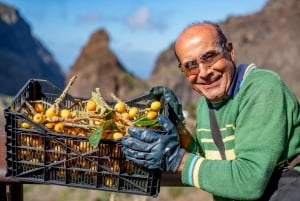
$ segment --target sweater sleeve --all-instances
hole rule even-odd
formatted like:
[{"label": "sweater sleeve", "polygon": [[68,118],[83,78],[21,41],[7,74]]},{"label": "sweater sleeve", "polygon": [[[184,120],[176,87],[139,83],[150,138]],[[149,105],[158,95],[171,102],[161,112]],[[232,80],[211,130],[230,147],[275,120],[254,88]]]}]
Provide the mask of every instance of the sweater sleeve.
[{"label": "sweater sleeve", "polygon": [[289,121],[287,117],[285,93],[283,84],[279,77],[272,73],[258,74],[252,72],[252,76],[246,79],[236,97],[239,103],[237,115],[235,121],[235,142],[234,151],[236,156],[234,160],[208,160],[192,154],[188,155],[188,160],[185,162],[182,177],[182,181],[190,185],[197,186],[217,196],[241,200],[258,199],[263,193],[269,179],[283,151],[286,140]]}]

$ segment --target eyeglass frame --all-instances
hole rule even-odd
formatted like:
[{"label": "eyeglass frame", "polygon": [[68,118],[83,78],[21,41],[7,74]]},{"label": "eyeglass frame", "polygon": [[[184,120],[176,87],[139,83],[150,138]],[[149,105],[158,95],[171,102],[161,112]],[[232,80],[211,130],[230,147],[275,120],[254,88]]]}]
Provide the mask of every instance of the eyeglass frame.
[{"label": "eyeglass frame", "polygon": [[[181,70],[183,72],[188,76],[194,75],[199,73],[199,67],[200,63],[206,67],[210,67],[219,61],[223,56],[225,49],[225,43],[222,43],[218,48],[214,50],[210,50],[205,53],[199,57],[193,60],[185,62],[184,64],[180,63],[179,62],[178,66]],[[204,56],[208,54],[210,53],[214,53],[212,52],[215,51],[215,55],[213,57],[211,61],[206,61],[204,60],[207,59],[209,59],[210,58],[206,58]],[[188,63],[192,63],[190,67],[186,67],[187,62]],[[195,70],[197,70],[197,73],[195,73]],[[204,58],[206,59],[203,59],[203,56]],[[201,61],[198,61],[199,60]]]}]

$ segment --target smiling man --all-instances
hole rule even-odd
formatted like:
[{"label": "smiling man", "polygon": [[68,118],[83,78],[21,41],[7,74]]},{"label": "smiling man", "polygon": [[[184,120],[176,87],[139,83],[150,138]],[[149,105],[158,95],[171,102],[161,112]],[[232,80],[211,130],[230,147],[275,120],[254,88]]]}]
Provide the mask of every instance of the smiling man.
[{"label": "smiling man", "polygon": [[[253,64],[243,64],[236,66],[233,45],[226,37],[218,25],[208,22],[191,25],[182,31],[175,44],[175,53],[179,63],[179,67],[186,77],[192,88],[201,95],[197,105],[197,122],[195,139],[189,135],[180,133],[169,119],[162,115],[159,116],[159,121],[167,133],[162,135],[146,128],[131,127],[128,131],[130,136],[122,140],[124,152],[127,158],[149,168],[160,168],[167,171],[180,172],[182,183],[188,185],[197,187],[213,194],[215,200],[300,200],[300,156],[300,113],[299,104],[293,93],[276,73],[268,70],[258,68]],[[181,105],[179,101],[171,95],[172,91],[164,88],[163,92],[165,99],[174,105]],[[178,135],[185,140],[179,142]],[[181,116],[180,111],[176,113]]]},{"label": "smiling man", "polygon": [[235,64],[231,61],[234,61],[234,53],[231,42],[227,42],[226,38],[222,35],[221,30],[208,24],[200,25],[196,25],[187,29],[181,34],[176,43],[175,49],[178,60],[180,61],[179,66],[185,74],[194,90],[203,95],[209,100],[213,102],[219,102],[225,97],[231,83],[234,74]]}]

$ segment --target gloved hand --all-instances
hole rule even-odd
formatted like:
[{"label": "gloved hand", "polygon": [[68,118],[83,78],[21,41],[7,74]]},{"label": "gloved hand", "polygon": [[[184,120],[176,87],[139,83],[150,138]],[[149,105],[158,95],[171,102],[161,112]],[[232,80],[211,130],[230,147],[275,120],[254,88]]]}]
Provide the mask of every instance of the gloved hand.
[{"label": "gloved hand", "polygon": [[180,100],[170,88],[161,86],[155,86],[157,87],[153,87],[149,90],[145,92],[146,95],[150,94],[157,98],[158,99],[162,96],[164,96],[165,102],[168,102],[177,116],[179,120],[179,122],[183,122],[184,121],[184,117],[182,111],[182,105]]},{"label": "gloved hand", "polygon": [[164,171],[169,171],[176,172],[179,166],[185,151],[180,146],[178,134],[176,129],[172,122],[164,115],[159,115],[158,120],[163,129],[164,133],[160,133],[153,131],[155,130],[139,127],[131,127],[128,129],[129,137],[122,137],[122,150],[125,155],[127,159],[134,161],[136,164],[141,165],[150,169],[154,169],[158,168]]}]

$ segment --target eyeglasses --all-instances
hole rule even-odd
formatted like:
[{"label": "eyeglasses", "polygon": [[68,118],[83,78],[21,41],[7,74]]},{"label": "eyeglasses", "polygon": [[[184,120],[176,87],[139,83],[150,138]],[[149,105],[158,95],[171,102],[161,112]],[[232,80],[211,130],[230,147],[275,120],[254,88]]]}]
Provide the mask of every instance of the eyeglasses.
[{"label": "eyeglasses", "polygon": [[199,62],[198,59],[197,59],[185,62],[185,63],[182,64],[180,62],[178,66],[187,76],[193,75],[195,75],[199,74],[200,70],[199,67],[200,63],[202,64],[204,68],[207,68],[211,66],[221,59],[223,56],[223,54],[225,49],[225,45],[223,42],[220,47],[218,49],[214,50],[210,50],[206,52],[206,53],[199,57]]}]

